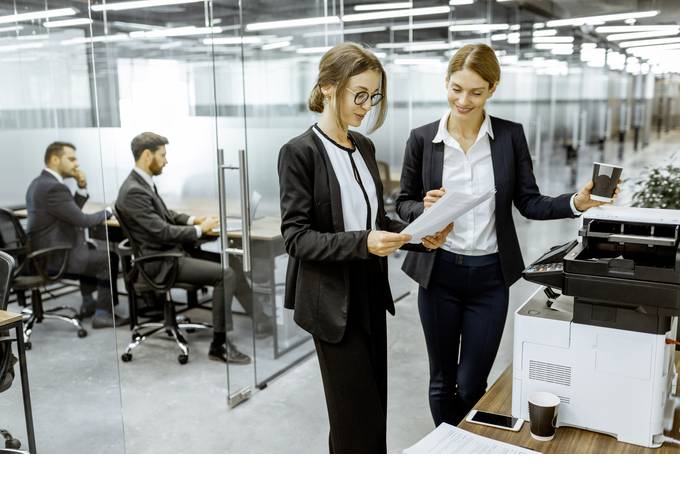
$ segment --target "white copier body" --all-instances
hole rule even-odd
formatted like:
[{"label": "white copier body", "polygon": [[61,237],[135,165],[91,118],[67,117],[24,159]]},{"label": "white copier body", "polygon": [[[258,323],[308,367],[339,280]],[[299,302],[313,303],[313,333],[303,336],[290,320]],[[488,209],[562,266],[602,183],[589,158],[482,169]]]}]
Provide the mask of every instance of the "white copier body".
[{"label": "white copier body", "polygon": [[512,416],[528,420],[528,397],[532,392],[545,391],[553,393],[560,398],[557,426],[572,426],[612,435],[619,441],[649,447],[659,447],[663,441],[663,431],[672,427],[675,404],[671,396],[676,390],[675,346],[665,340],[677,338],[678,318],[674,317],[669,331],[661,335],[576,323],[572,321],[572,297],[560,296],[561,311],[548,307],[542,286],[515,312],[512,405]]}]

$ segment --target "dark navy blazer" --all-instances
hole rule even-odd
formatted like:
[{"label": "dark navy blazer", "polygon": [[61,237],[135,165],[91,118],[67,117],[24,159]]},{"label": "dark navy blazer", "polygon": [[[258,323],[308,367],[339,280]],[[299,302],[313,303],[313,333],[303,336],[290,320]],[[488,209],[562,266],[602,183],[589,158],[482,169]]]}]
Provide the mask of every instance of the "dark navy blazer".
[{"label": "dark navy blazer", "polygon": [[[54,176],[44,169],[31,183],[26,194],[26,201],[28,217],[27,228],[31,249],[36,250],[61,245],[68,245],[72,247],[70,254],[70,262],[71,270],[75,273],[83,273],[87,271],[88,261],[88,248],[83,229],[102,224],[106,214],[102,211],[86,214],[81,209],[89,197],[78,194],[72,195],[68,187],[63,183],[58,182]],[[52,257],[51,265],[57,266],[58,257]]]},{"label": "dark navy blazer", "polygon": [[[568,193],[555,197],[544,196],[539,191],[532,168],[532,162],[523,128],[520,124],[490,116],[494,138],[490,138],[490,145],[496,192],[496,231],[499,254],[505,282],[508,287],[519,279],[524,268],[524,264],[512,216],[512,203],[526,218],[542,220],[575,217],[569,204],[573,193]],[[439,120],[412,130],[407,143],[400,182],[401,191],[396,203],[397,212],[402,219],[410,223],[424,211],[423,198],[428,191],[442,187],[444,152],[444,142],[432,143],[440,124]],[[424,288],[428,287],[435,259],[436,252],[428,254],[409,253],[401,269]]]}]

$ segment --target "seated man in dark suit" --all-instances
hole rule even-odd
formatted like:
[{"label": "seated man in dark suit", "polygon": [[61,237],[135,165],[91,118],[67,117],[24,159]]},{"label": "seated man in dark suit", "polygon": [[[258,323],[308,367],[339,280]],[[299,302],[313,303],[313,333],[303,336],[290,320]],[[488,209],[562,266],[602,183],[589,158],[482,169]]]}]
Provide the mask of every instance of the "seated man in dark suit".
[{"label": "seated man in dark suit", "polygon": [[[107,251],[90,248],[85,237],[85,228],[103,224],[110,216],[109,210],[86,214],[81,209],[89,197],[86,190],[87,184],[85,174],[79,169],[75,146],[65,142],[54,142],[47,147],[44,158],[45,167],[39,176],[32,181],[27,191],[26,198],[28,217],[27,232],[32,250],[65,244],[71,246],[66,273],[79,278],[82,297],[80,317],[85,318],[95,315],[92,324],[93,328],[103,328],[127,324],[127,319],[112,314],[112,301],[109,277],[109,260]],[[75,178],[79,187],[74,196],[64,182],[66,178]],[[48,263],[48,269],[57,268],[59,265]],[[92,295],[96,289],[97,293],[96,301]]]},{"label": "seated man in dark suit", "polygon": [[[217,217],[195,217],[169,210],[158,193],[152,176],[159,176],[167,163],[166,150],[167,138],[150,132],[145,132],[135,137],[130,143],[136,166],[122,184],[116,203],[116,207],[122,219],[126,221],[131,235],[144,255],[172,251],[187,253],[186,249],[197,245],[201,237],[220,225]],[[221,264],[188,256],[178,260],[177,280],[192,284],[213,286],[213,338],[209,352],[209,359],[230,363],[245,364],[251,362],[250,357],[237,350],[233,343],[226,342],[226,324],[232,329],[232,317],[226,315],[224,304],[224,293],[229,300],[236,295],[246,312],[252,312],[252,293],[238,260],[231,260],[231,267],[224,273]],[[171,271],[172,263],[152,263],[150,273],[159,281],[163,281]]]}]

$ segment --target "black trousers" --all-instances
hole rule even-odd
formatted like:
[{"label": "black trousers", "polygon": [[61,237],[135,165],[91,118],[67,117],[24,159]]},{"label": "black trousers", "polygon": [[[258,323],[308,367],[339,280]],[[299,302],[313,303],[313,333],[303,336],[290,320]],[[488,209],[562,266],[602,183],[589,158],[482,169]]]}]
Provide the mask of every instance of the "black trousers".
[{"label": "black trousers", "polygon": [[[202,286],[210,286],[214,288],[213,293],[212,305],[214,332],[225,332],[233,329],[232,318],[230,312],[231,302],[233,295],[237,297],[242,307],[248,314],[252,314],[252,292],[243,272],[241,262],[233,257],[229,262],[230,266],[224,275],[221,263],[190,257],[186,257],[178,259],[178,270],[177,281]],[[228,304],[225,303],[224,297],[228,298]]]},{"label": "black trousers", "polygon": [[[329,446],[330,453],[386,453],[387,377],[387,355],[386,310],[376,294],[370,295],[370,302],[362,302],[361,297],[352,295],[344,337],[339,343],[333,344],[314,338],[326,399],[330,425]],[[359,271],[352,271],[352,290],[368,291],[378,280],[371,280],[364,284],[361,280],[353,280]]]},{"label": "black trousers", "polygon": [[116,254],[110,253],[110,265],[109,261],[109,252],[102,249],[88,247],[84,244],[70,254],[64,277],[78,279],[80,283],[80,291],[83,298],[91,298],[93,292],[97,291],[96,308],[102,310],[111,311],[113,302],[117,303],[117,299],[113,296],[110,276],[112,265],[116,267],[116,273],[113,277],[114,283],[117,278],[117,269],[118,259]]},{"label": "black trousers", "polygon": [[430,369],[429,402],[435,426],[445,422],[456,426],[483,395],[487,387],[487,378],[495,359],[503,331],[507,313],[509,292],[504,280],[497,254],[479,257],[459,256],[443,250],[438,250],[429,288],[419,288],[418,306],[428,353]]}]

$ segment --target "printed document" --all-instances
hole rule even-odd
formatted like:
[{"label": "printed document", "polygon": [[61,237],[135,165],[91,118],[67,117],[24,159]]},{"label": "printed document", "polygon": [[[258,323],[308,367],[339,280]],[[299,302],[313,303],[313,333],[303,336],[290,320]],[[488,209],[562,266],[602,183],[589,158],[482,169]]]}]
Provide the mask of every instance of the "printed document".
[{"label": "printed document", "polygon": [[414,244],[421,243],[421,239],[426,236],[435,234],[443,229],[448,225],[483,202],[493,197],[495,193],[495,189],[493,188],[479,195],[475,195],[467,194],[456,191],[448,191],[436,202],[399,233],[413,235],[410,243]]},{"label": "printed document", "polygon": [[402,452],[406,454],[541,454],[532,450],[487,438],[445,423],[443,423],[417,443]]}]

